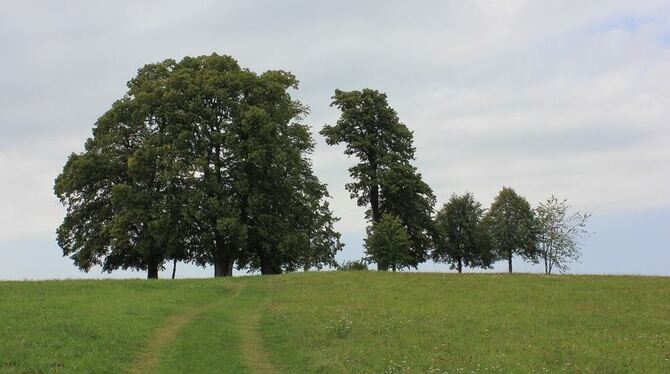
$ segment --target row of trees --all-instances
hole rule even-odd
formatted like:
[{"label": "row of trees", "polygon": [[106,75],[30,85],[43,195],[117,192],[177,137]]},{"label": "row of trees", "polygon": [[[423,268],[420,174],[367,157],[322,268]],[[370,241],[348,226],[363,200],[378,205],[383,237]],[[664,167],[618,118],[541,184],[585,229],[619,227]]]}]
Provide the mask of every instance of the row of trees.
[{"label": "row of trees", "polygon": [[[313,173],[309,155],[315,146],[309,128],[302,121],[308,110],[288,92],[297,88],[298,80],[289,72],[273,71],[257,74],[239,66],[232,57],[215,55],[145,65],[128,84],[128,91],[96,123],[82,153],[72,154],[55,182],[55,192],[68,211],[57,233],[58,243],[79,268],[86,270],[98,264],[107,272],[120,268],[146,270],[149,278],[156,278],[160,269],[178,261],[214,266],[215,276],[231,276],[234,267],[271,274],[294,270],[337,266],[334,255],[343,248],[333,224],[338,220],[329,209],[327,188]],[[463,267],[488,267],[499,258],[508,260],[511,273],[513,255],[533,260],[543,257],[547,271],[564,270],[565,259],[575,259],[588,215],[578,214],[567,218],[567,205],[554,199],[534,209],[511,189],[503,189],[489,210],[484,211],[471,195],[455,196],[435,215],[435,196],[412,163],[415,153],[412,133],[400,120],[383,93],[369,89],[355,91],[336,90],[331,104],[342,112],[336,124],[324,126],[321,132],[329,145],[345,144],[345,154],[359,160],[349,171],[353,181],[345,185],[352,198],[365,209],[369,224],[366,242],[367,261],[375,262],[381,271],[413,267],[429,259],[450,263],[460,272]]]},{"label": "row of trees", "polygon": [[581,241],[588,233],[585,228],[589,215],[579,212],[569,215],[566,201],[559,201],[553,197],[533,210],[527,200],[508,187],[502,189],[489,209],[484,210],[471,194],[453,195],[433,218],[435,198],[432,191],[411,163],[414,159],[413,133],[399,120],[397,114],[388,104],[386,95],[375,90],[365,89],[351,92],[336,91],[332,105],[340,108],[341,116],[336,125],[325,126],[321,132],[329,144],[345,143],[345,155],[357,157],[358,163],[348,170],[353,181],[345,186],[359,205],[367,208],[366,217],[369,221],[365,246],[367,256],[362,260],[376,263],[379,270],[411,268],[430,258],[435,261],[448,263],[460,272],[465,267],[490,268],[494,261],[503,260],[508,262],[509,272],[513,271],[512,262],[514,255],[533,262],[543,261],[548,274],[554,269],[566,271],[568,262],[578,259]]},{"label": "row of trees", "polygon": [[511,274],[513,267],[512,262],[514,255],[535,263],[543,262],[546,274],[551,274],[553,270],[566,271],[569,263],[579,259],[581,241],[590,234],[585,228],[590,215],[579,212],[568,214],[569,208],[566,200],[560,201],[553,196],[532,210],[527,200],[508,187],[504,187],[497,196],[489,209],[485,211],[471,194],[453,195],[437,214],[436,223],[439,232],[437,245],[433,255],[435,261],[449,263],[461,273],[464,266],[471,267],[490,268],[494,261],[503,260],[508,261],[508,269]]}]

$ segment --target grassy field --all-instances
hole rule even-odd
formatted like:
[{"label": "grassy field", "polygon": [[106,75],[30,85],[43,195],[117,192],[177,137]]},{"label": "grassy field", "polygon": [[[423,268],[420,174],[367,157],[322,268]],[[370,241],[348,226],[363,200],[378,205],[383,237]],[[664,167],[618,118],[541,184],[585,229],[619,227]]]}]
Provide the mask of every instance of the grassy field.
[{"label": "grassy field", "polygon": [[654,277],[418,274],[414,273],[336,272],[201,280],[0,282],[0,373],[79,372],[120,372],[315,373],[380,373],[591,372],[614,373],[625,372],[670,373],[670,278]]}]

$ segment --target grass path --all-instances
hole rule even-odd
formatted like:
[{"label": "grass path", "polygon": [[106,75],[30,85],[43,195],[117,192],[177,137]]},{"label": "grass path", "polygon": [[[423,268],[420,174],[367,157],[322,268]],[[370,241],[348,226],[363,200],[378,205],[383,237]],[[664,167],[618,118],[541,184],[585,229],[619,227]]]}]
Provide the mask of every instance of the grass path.
[{"label": "grass path", "polygon": [[213,307],[219,303],[213,303],[206,306],[197,308],[189,308],[187,311],[175,316],[169,317],[165,323],[156,331],[150,339],[145,349],[135,360],[128,373],[136,374],[140,374],[154,371],[159,361],[159,357],[166,347],[174,341],[183,327],[198,315]]},{"label": "grass path", "polygon": [[256,310],[249,313],[244,314],[239,322],[241,343],[241,348],[248,367],[251,373],[266,374],[276,373],[275,368],[269,363],[268,359],[269,355],[266,350],[259,333],[260,308],[256,308]]},{"label": "grass path", "polygon": [[[237,373],[241,372],[271,374],[277,372],[269,360],[269,356],[259,330],[259,322],[266,304],[268,283],[262,278],[256,287],[247,287],[247,283],[231,280],[224,286],[232,292],[220,295],[213,302],[197,307],[190,307],[175,315],[168,317],[147,342],[143,352],[136,357],[128,372],[133,373],[176,372],[198,372]],[[184,356],[184,352],[196,353]],[[237,360],[236,365],[230,362]]]},{"label": "grass path", "polygon": [[190,323],[196,323],[204,320],[199,318],[219,308],[230,308],[245,285],[240,283],[232,283],[225,286],[233,291],[231,294],[223,295],[213,302],[197,307],[190,307],[184,311],[176,315],[170,317],[156,330],[147,343],[143,352],[136,357],[128,372],[132,374],[140,374],[156,372],[159,366],[161,360],[161,356],[164,355],[167,348],[173,345],[180,336],[185,326]]}]

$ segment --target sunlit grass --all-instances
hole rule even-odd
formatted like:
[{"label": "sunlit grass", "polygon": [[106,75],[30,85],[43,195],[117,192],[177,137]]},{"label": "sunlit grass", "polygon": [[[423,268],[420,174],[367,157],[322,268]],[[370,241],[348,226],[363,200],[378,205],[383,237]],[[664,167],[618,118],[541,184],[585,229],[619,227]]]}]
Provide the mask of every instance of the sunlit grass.
[{"label": "sunlit grass", "polygon": [[670,372],[670,277],[551,276],[492,274],[438,274],[355,272],[336,272],[201,280],[0,282],[0,372],[122,372],[129,369],[166,321],[189,310],[200,310],[159,353],[155,372],[252,372],[243,342],[250,329],[244,318],[255,314],[266,361],[285,373],[310,372],[355,373],[559,372]]}]

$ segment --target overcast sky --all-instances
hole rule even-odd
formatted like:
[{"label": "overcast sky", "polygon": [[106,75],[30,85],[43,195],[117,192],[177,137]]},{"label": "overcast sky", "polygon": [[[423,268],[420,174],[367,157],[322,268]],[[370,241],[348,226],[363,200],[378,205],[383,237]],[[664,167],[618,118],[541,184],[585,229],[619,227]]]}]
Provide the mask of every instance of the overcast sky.
[{"label": "overcast sky", "polygon": [[[597,233],[583,246],[584,258],[571,271],[581,273],[670,274],[670,5],[667,1],[332,1],[124,1],[102,2],[78,1],[0,1],[0,279],[31,279],[77,277],[109,277],[96,269],[87,275],[77,270],[55,244],[55,231],[65,212],[53,194],[53,182],[71,152],[80,152],[95,120],[125,93],[125,83],[146,63],[211,53],[228,54],[256,72],[277,68],[293,72],[302,83],[295,96],[312,109],[308,119],[318,144],[313,157],[315,172],[328,186],[347,248],[338,259],[356,259],[363,255],[364,215],[344,189],[352,161],[342,155],[342,147],[327,147],[317,132],[325,123],[334,123],[339,113],[328,105],[334,89],[374,88],[386,92],[399,117],[414,133],[419,171],[436,192],[439,206],[453,193],[472,192],[486,207],[502,186],[512,186],[534,205],[552,195],[567,199],[577,209],[592,212],[591,229]],[[180,266],[179,276],[209,276],[213,271]],[[448,271],[447,265],[424,264],[422,270]],[[540,271],[539,267],[517,263],[522,271]],[[117,277],[144,276],[138,273],[118,272]]]}]

